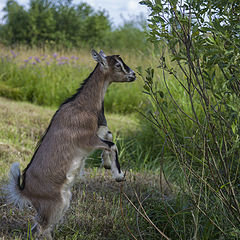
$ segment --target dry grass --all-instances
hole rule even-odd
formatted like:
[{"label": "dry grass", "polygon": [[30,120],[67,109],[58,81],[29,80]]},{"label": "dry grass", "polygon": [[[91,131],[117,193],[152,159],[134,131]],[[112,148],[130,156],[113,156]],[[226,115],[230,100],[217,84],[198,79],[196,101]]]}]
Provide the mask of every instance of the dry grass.
[{"label": "dry grass", "polygon": [[[64,218],[62,223],[54,230],[54,239],[121,239],[131,239],[126,231],[121,214],[120,203],[120,184],[113,180],[109,171],[98,168],[87,168],[85,178],[77,181],[72,190],[73,195],[71,205]],[[22,170],[27,165],[33,153],[37,141],[47,126],[54,111],[53,109],[36,106],[28,103],[21,103],[2,98],[0,98],[0,184],[3,185],[6,181],[10,165],[16,161],[20,162]],[[4,195],[0,191],[0,239],[31,239],[26,234],[31,225],[35,213],[34,209],[26,208],[22,211],[11,206],[5,203]],[[163,191],[165,195],[170,195],[169,189],[165,182],[160,186],[160,180],[158,175],[154,175],[147,172],[136,173],[132,172],[127,172],[127,181],[122,184],[123,189],[132,200],[136,202],[134,195],[134,189],[138,194],[141,200],[147,197],[155,204],[160,204],[162,196],[160,188],[164,187]],[[130,206],[124,198],[123,203],[124,213],[128,226],[137,237],[140,233],[144,235],[149,231],[149,224],[141,220],[134,210]],[[117,132],[123,136],[127,134],[129,129],[136,130],[137,126],[136,121],[131,118],[114,115],[108,115],[109,125],[113,132]],[[147,234],[145,239],[149,239]]]},{"label": "dry grass", "polygon": [[[95,169],[87,169],[84,180],[78,180],[72,190],[73,195],[70,208],[68,210],[62,222],[54,232],[54,239],[82,239],[130,239],[124,225],[119,204],[120,188],[120,184],[113,180],[109,171],[93,168]],[[27,230],[30,228],[35,212],[32,208],[26,208],[22,211],[6,204],[3,195],[0,199],[0,214],[1,218],[0,233],[1,239],[25,239]],[[128,173],[127,180],[123,185],[123,189],[130,198],[132,198],[135,190],[143,200],[147,195],[159,202],[160,195],[160,186],[158,177],[150,176],[146,173],[138,174]],[[136,215],[133,210],[129,205],[125,199],[123,205],[124,213],[131,231],[137,234]],[[165,194],[168,194],[168,189],[165,187]]]}]

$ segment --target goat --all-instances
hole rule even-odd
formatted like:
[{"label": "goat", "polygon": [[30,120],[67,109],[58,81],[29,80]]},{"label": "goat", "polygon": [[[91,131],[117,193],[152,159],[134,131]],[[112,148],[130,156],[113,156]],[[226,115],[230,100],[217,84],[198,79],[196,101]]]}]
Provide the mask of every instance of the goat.
[{"label": "goat", "polygon": [[75,94],[64,102],[55,113],[47,129],[38,144],[34,154],[30,162],[21,175],[20,170],[19,163],[13,163],[10,170],[9,177],[9,181],[5,189],[7,193],[8,202],[13,203],[21,207],[26,204],[30,204],[36,209],[37,213],[34,226],[32,229],[36,236],[43,236],[51,240],[51,227],[59,221],[69,206],[71,197],[71,188],[77,175],[84,167],[85,158],[93,151],[97,149],[103,150],[102,156],[103,166],[106,168],[111,168],[113,175],[116,181],[123,181],[125,177],[120,168],[118,157],[118,150],[116,146],[112,141],[112,135],[107,126],[107,122],[104,113],[104,97],[108,86],[113,82],[133,82],[136,78],[134,71],[129,68],[118,55],[106,56],[102,50],[98,53],[92,49],[92,58],[98,62],[95,68]]}]

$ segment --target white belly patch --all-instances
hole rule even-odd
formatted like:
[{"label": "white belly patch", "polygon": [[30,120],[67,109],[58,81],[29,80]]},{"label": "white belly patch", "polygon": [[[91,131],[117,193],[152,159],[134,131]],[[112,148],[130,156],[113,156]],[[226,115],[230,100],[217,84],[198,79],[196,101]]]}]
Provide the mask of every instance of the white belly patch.
[{"label": "white belly patch", "polygon": [[85,163],[85,159],[89,154],[91,152],[82,149],[78,149],[76,152],[75,157],[73,158],[71,166],[67,174],[66,173],[67,184],[70,185],[74,182],[75,176],[80,173],[83,172]]},{"label": "white belly patch", "polygon": [[75,156],[72,160],[72,163],[69,170],[66,175],[66,180],[62,188],[61,193],[63,201],[66,204],[64,205],[69,205],[69,202],[71,198],[71,194],[70,189],[72,186],[77,175],[78,175],[84,171],[85,162],[85,158],[90,154],[90,151],[87,151],[82,149],[78,149],[76,152]]}]

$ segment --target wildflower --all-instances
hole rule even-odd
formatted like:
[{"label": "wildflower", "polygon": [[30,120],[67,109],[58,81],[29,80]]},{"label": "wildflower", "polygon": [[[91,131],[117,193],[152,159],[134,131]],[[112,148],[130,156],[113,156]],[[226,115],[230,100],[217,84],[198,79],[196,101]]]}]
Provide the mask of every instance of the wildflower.
[{"label": "wildflower", "polygon": [[43,55],[42,61],[44,61],[47,57],[47,55],[45,55],[44,57]]},{"label": "wildflower", "polygon": [[67,57],[61,57],[59,60],[59,61],[64,60],[69,60],[69,58]]},{"label": "wildflower", "polygon": [[35,57],[36,62],[40,63],[41,62],[39,58],[37,57]]},{"label": "wildflower", "polygon": [[58,54],[57,56],[57,53],[54,53],[53,56],[55,58],[57,58]]},{"label": "wildflower", "polygon": [[17,58],[15,57],[17,56],[13,50],[10,50],[11,54],[12,54],[13,58]]}]

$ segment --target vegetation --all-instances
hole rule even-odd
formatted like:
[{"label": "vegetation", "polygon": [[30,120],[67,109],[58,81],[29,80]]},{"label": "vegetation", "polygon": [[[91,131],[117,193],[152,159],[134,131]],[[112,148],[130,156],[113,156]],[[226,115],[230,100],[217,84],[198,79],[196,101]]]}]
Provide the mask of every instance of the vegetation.
[{"label": "vegetation", "polygon": [[86,3],[73,4],[71,0],[60,1],[50,0],[31,0],[28,11],[14,0],[8,0],[4,9],[6,22],[0,28],[0,40],[5,44],[13,46],[14,45],[25,44],[32,47],[34,46],[43,47],[48,46],[61,49],[66,48],[101,47],[111,49],[126,49],[134,51],[138,49],[147,49],[146,37],[143,31],[145,28],[145,21],[140,17],[134,20],[126,21],[124,25],[114,29],[106,11],[95,11],[91,6]]},{"label": "vegetation", "polygon": [[[11,50],[5,49],[0,50],[0,85],[1,87],[0,92],[2,96],[9,97],[18,100],[23,100],[32,102],[41,105],[58,106],[67,98],[75,93],[76,89],[78,89],[82,82],[93,70],[96,63],[91,59],[90,52],[86,51],[56,52],[48,50],[43,51],[35,50],[28,50],[22,47],[23,48]],[[105,101],[105,106],[107,111],[122,113],[130,113],[141,104],[143,97],[139,92],[141,91],[141,85],[139,81],[126,86],[126,84],[113,84],[107,93],[107,97]],[[130,61],[134,67],[135,64],[130,57],[126,56],[126,61]],[[128,95],[126,96],[126,91],[128,91]]]},{"label": "vegetation", "polygon": [[[144,88],[152,103],[152,109],[145,116],[158,131],[162,140],[162,145],[165,149],[164,154],[173,155],[181,177],[178,183],[182,197],[189,197],[182,202],[180,210],[173,207],[166,210],[169,216],[176,212],[192,220],[190,225],[185,221],[169,219],[169,223],[174,231],[168,233],[168,237],[184,239],[234,239],[240,237],[239,226],[240,221],[239,174],[239,152],[240,146],[239,137],[240,105],[239,92],[240,74],[239,67],[240,63],[239,16],[240,4],[236,1],[219,1],[215,2],[205,1],[140,1],[149,7],[152,12],[149,26],[151,30],[149,36],[150,40],[156,44],[162,42],[162,56],[156,65],[161,73],[161,79],[156,78],[154,68],[147,68],[145,74],[140,67],[139,72],[145,83]],[[187,226],[186,231],[182,231],[182,226]],[[169,52],[166,57],[166,44]],[[176,171],[172,179],[176,178]]]}]

